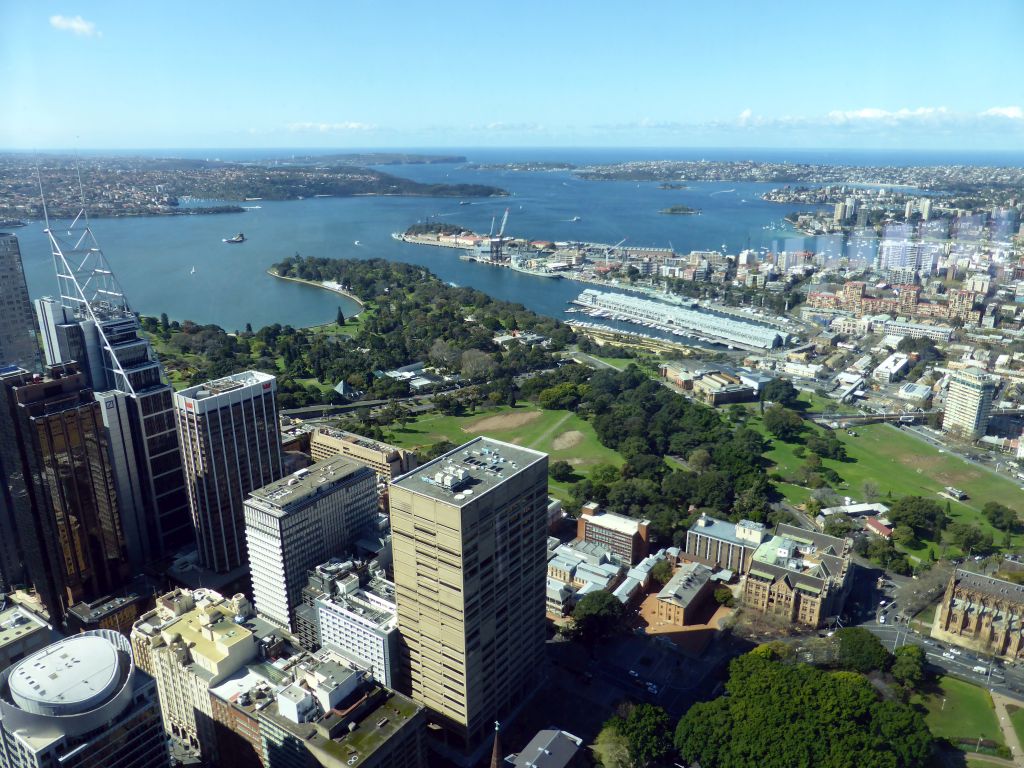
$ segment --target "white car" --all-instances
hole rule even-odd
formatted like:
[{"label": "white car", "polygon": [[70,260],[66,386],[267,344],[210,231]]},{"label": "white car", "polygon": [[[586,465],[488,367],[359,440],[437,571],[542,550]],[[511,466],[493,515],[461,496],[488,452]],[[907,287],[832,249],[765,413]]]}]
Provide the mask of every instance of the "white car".
[{"label": "white car", "polygon": [[961,655],[961,651],[957,649],[953,648],[949,648],[949,652],[955,656],[957,656]]},{"label": "white car", "polygon": [[942,657],[949,659],[955,659],[955,657],[952,653],[946,652],[942,652]]},{"label": "white car", "polygon": [[880,616],[878,620],[879,624],[885,624],[886,622],[886,617],[884,614]]}]

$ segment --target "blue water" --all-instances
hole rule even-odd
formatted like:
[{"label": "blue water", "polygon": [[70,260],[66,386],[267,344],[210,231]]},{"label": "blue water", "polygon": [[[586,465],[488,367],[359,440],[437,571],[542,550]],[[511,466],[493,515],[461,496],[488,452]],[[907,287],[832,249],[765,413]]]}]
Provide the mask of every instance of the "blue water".
[{"label": "blue water", "polygon": [[[568,303],[585,286],[569,280],[554,281],[458,260],[458,251],[400,243],[390,234],[433,216],[485,233],[510,208],[507,233],[532,239],[577,240],[675,248],[678,252],[726,247],[730,254],[747,247],[798,251],[810,242],[794,232],[764,229],[773,223],[778,227],[792,207],[760,201],[759,193],[778,185],[733,182],[693,183],[688,190],[661,190],[656,183],[582,181],[565,172],[470,171],[457,165],[384,166],[386,171],[422,181],[491,184],[509,190],[511,197],[472,201],[469,206],[447,198],[360,197],[250,203],[261,207],[242,214],[94,219],[94,231],[133,308],[146,315],[166,313],[173,319],[219,324],[229,331],[275,323],[303,326],[332,321],[339,305],[348,316],[356,310],[352,302],[323,290],[271,278],[265,270],[290,254],[338,258],[381,258],[425,265],[445,281],[476,288],[497,298],[520,302],[539,313],[561,318]],[[854,162],[849,153],[814,153],[726,150],[521,150],[462,150],[471,162],[562,160],[577,163],[656,158],[787,159],[811,162]],[[36,222],[17,230],[32,298],[53,293],[57,286],[43,224]],[[190,156],[240,159],[259,155],[250,151],[189,151]],[[703,210],[701,216],[666,216],[657,211],[675,203]],[[248,239],[243,245],[225,245],[220,240],[242,230]],[[928,152],[929,160],[914,155],[907,162],[955,162]],[[880,162],[877,151],[861,162]],[[262,156],[285,154],[280,149]]]}]

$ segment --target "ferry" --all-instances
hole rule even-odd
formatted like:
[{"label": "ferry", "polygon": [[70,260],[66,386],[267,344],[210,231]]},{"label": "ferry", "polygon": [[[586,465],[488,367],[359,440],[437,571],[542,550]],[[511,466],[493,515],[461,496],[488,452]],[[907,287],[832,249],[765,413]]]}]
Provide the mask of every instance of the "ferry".
[{"label": "ferry", "polygon": [[237,233],[234,237],[230,238],[226,238],[222,239],[222,243],[233,244],[237,244],[245,242],[246,239],[243,233]]}]

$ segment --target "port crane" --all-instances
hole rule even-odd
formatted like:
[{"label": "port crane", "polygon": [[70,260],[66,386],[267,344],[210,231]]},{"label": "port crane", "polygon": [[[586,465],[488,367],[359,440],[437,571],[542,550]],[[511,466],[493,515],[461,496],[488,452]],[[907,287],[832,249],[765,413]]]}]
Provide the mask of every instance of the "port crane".
[{"label": "port crane", "polygon": [[[504,235],[510,211],[510,209],[506,207],[499,230],[495,236],[490,236],[490,245],[489,256],[491,261],[501,261],[503,256]],[[492,233],[493,231],[494,221],[492,217]]]},{"label": "port crane", "polygon": [[628,238],[624,238],[614,245],[609,247],[605,251],[605,266],[607,267],[609,263],[610,257],[611,252],[615,250],[623,244]]}]

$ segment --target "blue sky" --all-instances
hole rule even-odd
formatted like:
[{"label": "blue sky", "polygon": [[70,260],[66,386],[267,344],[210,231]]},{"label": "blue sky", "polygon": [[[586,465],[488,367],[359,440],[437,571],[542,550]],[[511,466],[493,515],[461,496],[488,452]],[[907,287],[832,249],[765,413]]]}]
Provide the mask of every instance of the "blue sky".
[{"label": "blue sky", "polygon": [[994,0],[977,5],[939,0],[808,2],[675,1],[597,2],[515,0],[511,3],[338,0],[334,2],[91,2],[84,0],[0,0],[0,81],[5,95],[0,110],[0,147],[24,149],[74,148],[520,146],[688,146],[1024,149],[1024,0]]}]

